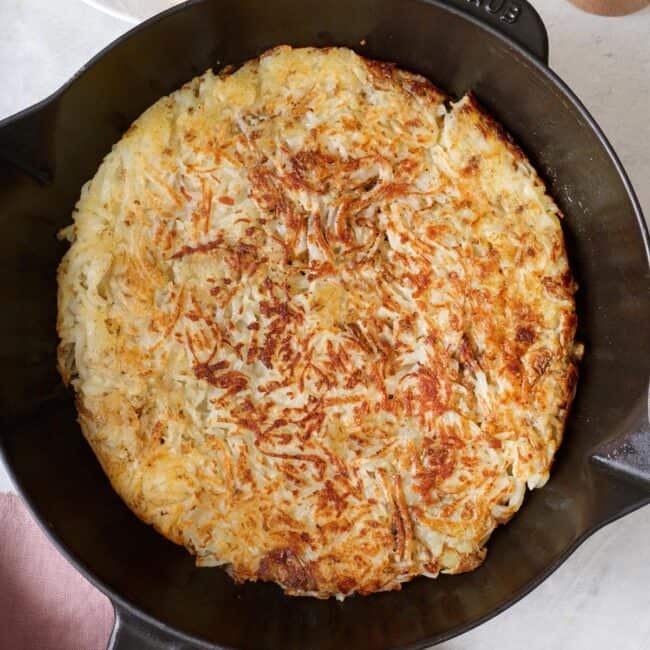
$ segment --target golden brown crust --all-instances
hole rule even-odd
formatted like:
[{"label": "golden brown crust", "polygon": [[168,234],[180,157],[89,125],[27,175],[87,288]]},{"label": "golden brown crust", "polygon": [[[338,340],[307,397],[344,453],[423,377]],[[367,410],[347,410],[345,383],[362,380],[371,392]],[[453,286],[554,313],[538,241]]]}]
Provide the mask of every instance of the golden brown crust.
[{"label": "golden brown crust", "polygon": [[364,60],[348,50],[279,47],[225,75],[204,74],[149,109],[122,138],[83,191],[68,234],[74,242],[59,269],[59,368],[77,392],[80,425],[117,492],[140,518],[197,556],[200,565],[224,565],[236,580],[275,580],[290,594],[328,597],[395,589],[415,576],[470,571],[483,561],[487,537],[520,507],[526,488],[543,486],[560,439],[577,380],[574,292],[556,207],[521,151],[470,95],[450,107],[444,94],[426,80],[387,64]]}]

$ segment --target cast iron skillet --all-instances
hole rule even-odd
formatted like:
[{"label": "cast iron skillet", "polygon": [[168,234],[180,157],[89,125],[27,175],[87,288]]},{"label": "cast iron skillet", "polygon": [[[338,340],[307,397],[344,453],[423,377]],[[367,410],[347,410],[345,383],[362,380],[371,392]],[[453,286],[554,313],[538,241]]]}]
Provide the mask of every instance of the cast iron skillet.
[{"label": "cast iron skillet", "polygon": [[[588,536],[604,524],[650,501],[650,428],[647,411],[650,370],[650,282],[647,233],[638,203],[618,160],[595,123],[569,89],[546,67],[547,35],[537,14],[524,0],[300,0],[196,0],[154,18],[106,48],[66,86],[40,104],[0,123],[0,286],[4,316],[0,321],[0,404],[2,415],[0,449],[13,479],[38,520],[68,559],[113,601],[117,617],[110,647],[126,649],[212,647],[310,649],[342,648],[423,647],[454,636],[503,610],[542,581]],[[387,60],[423,74],[451,93],[459,96],[469,87],[518,140],[545,178],[566,216],[564,224],[573,268],[579,282],[579,337],[587,345],[577,397],[548,486],[531,494],[519,514],[492,537],[486,564],[471,574],[416,580],[398,592],[351,598],[343,603],[284,597],[274,584],[235,585],[221,569],[196,569],[189,555],[137,520],[114,493],[79,430],[71,397],[62,387],[55,369],[55,269],[64,249],[54,238],[58,229],[67,223],[83,182],[92,177],[102,157],[135,117],[160,97],[209,67],[241,62],[281,42],[297,45],[347,45],[370,57]]]}]

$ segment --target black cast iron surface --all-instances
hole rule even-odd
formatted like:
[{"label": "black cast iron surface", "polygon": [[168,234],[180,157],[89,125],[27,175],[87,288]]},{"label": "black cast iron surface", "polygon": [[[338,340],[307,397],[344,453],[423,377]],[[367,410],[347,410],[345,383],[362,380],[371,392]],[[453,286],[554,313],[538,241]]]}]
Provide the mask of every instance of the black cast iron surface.
[{"label": "black cast iron surface", "polygon": [[[1,410],[0,451],[21,492],[60,550],[116,602],[121,618],[111,643],[120,648],[190,647],[190,641],[235,648],[338,648],[423,647],[461,632],[504,609],[544,579],[583,539],[603,524],[648,502],[647,388],[650,375],[650,281],[647,234],[636,200],[620,165],[595,124],[566,87],[529,52],[543,58],[547,51],[546,35],[539,18],[525,2],[390,0],[302,0],[204,0],[184,5],[129,33],[94,59],[72,83],[46,101],[0,125],[0,289],[4,318],[0,319],[0,406]],[[365,56],[386,60],[425,75],[456,97],[471,88],[486,107],[512,133],[544,177],[566,217],[564,227],[572,265],[578,281],[579,338],[587,345],[576,402],[548,485],[530,495],[518,516],[492,536],[486,564],[471,574],[414,581],[400,591],[344,601],[286,598],[271,584],[234,585],[221,569],[196,569],[189,555],[137,520],[114,493],[79,430],[71,397],[62,387],[55,369],[56,266],[65,249],[54,236],[67,223],[82,184],[91,177],[111,145],[146,107],[205,69],[241,62],[281,43],[300,45],[347,45]],[[482,25],[486,21],[527,46],[528,51]],[[512,5],[524,12],[513,22],[506,18]],[[461,12],[469,8],[479,21]]]}]

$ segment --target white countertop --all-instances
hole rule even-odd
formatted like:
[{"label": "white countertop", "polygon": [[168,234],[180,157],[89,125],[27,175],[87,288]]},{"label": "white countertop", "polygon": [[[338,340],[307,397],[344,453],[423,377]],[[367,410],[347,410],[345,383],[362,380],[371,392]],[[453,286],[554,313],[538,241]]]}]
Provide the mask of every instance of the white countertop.
[{"label": "white countertop", "polygon": [[[478,628],[439,647],[449,650],[642,650],[650,647],[650,508],[645,508],[603,529],[587,541],[565,564],[535,591],[506,612]],[[611,141],[631,177],[646,215],[650,217],[650,7],[632,16],[612,19],[586,15],[563,0],[532,0],[545,21],[550,37],[551,65],[586,104]],[[76,0],[0,0],[0,75],[3,90],[0,94],[0,119],[45,97],[70,77],[90,57],[130,27],[128,23],[106,15]],[[0,492],[13,490],[8,479],[0,467]]]}]

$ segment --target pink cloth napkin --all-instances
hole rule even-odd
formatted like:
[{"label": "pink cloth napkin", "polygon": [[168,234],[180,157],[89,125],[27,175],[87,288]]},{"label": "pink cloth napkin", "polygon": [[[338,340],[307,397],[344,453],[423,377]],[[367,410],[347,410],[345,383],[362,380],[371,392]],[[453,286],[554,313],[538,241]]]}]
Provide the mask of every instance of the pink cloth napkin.
[{"label": "pink cloth napkin", "polygon": [[113,622],[113,611],[109,600],[84,578],[62,557],[33,520],[20,499],[14,495],[0,494],[0,650],[105,650]]}]

